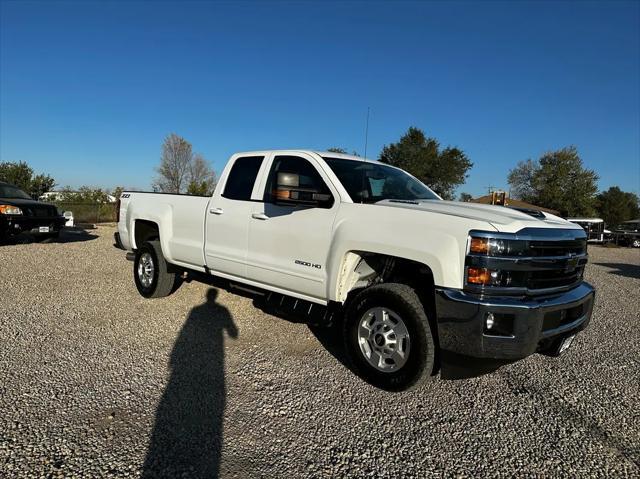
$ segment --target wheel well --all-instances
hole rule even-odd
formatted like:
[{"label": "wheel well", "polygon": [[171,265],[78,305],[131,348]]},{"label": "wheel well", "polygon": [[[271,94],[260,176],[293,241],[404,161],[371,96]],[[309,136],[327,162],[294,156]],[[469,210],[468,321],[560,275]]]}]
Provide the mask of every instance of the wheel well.
[{"label": "wheel well", "polygon": [[138,248],[146,241],[147,241],[159,238],[159,229],[158,225],[154,222],[146,220],[136,220],[135,222],[134,231],[136,248]]},{"label": "wheel well", "polygon": [[405,284],[413,288],[418,296],[424,308],[432,330],[436,347],[436,362],[434,366],[434,374],[440,367],[439,352],[439,341],[436,317],[435,294],[435,284],[432,270],[429,266],[412,260],[382,254],[363,252],[350,252],[346,258],[339,287],[339,294],[343,296],[344,306],[357,295],[357,293],[370,286],[383,283],[398,283]]}]

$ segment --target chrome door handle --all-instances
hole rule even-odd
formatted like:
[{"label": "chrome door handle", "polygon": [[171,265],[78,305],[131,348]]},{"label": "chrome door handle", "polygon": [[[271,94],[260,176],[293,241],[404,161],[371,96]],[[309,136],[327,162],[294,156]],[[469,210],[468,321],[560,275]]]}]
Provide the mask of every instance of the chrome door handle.
[{"label": "chrome door handle", "polygon": [[209,213],[217,215],[219,215],[223,214],[223,209],[221,208],[210,208],[209,211]]},{"label": "chrome door handle", "polygon": [[252,218],[260,220],[266,220],[270,218],[265,214],[263,213],[254,213],[250,216],[252,216]]}]

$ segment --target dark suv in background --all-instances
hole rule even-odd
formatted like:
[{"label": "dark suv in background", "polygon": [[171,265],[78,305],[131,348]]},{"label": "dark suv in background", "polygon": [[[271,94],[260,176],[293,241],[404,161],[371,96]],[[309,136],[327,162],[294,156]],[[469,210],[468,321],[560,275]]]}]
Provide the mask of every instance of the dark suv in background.
[{"label": "dark suv in background", "polygon": [[65,218],[61,215],[56,206],[34,200],[26,193],[15,186],[0,181],[0,243],[22,234],[28,234],[33,236],[37,239],[57,238],[65,222]]}]

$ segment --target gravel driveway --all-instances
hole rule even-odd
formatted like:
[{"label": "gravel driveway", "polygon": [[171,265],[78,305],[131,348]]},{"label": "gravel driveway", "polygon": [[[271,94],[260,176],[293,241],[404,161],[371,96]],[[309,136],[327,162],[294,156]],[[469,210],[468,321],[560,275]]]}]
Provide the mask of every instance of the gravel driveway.
[{"label": "gravel driveway", "polygon": [[252,300],[194,282],[182,286],[172,297],[148,301],[139,296],[132,281],[132,265],[112,244],[113,228],[101,227],[90,236],[65,234],[62,243],[0,246],[0,477],[100,477],[104,476],[189,477],[414,477],[437,476],[640,476],[640,250],[591,247],[587,278],[598,291],[593,322],[561,359],[534,356],[487,376],[463,381],[435,381],[414,392],[393,395],[374,389],[354,376],[342,363],[331,329],[314,333],[306,325],[271,316],[254,307]]}]

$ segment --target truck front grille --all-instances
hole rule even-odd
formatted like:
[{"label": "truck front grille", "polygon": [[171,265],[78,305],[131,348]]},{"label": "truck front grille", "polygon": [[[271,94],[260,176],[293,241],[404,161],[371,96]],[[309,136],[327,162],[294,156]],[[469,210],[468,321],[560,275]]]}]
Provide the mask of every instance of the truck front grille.
[{"label": "truck front grille", "polygon": [[529,255],[536,257],[548,257],[574,255],[581,255],[586,254],[586,240],[578,240],[548,241],[529,241]]},{"label": "truck front grille", "polygon": [[[582,282],[587,259],[587,241],[583,230],[528,230],[514,234],[484,233],[479,234],[491,238],[496,237],[496,241],[507,241],[503,252],[488,254],[468,253],[465,262],[466,268],[472,268],[477,275],[479,270],[492,279],[485,284],[470,284],[466,282],[465,289],[472,292],[490,295],[534,295],[549,294],[570,289]],[[476,231],[472,235],[479,235]]]},{"label": "truck front grille", "polygon": [[560,288],[574,285],[582,281],[584,266],[580,266],[571,272],[566,272],[563,270],[553,270],[532,272],[528,273],[527,287],[531,290],[535,290],[553,288]]},{"label": "truck front grille", "polygon": [[30,206],[27,208],[25,213],[29,216],[38,217],[53,217],[58,216],[57,209],[55,206],[47,205],[38,205],[36,206]]}]

